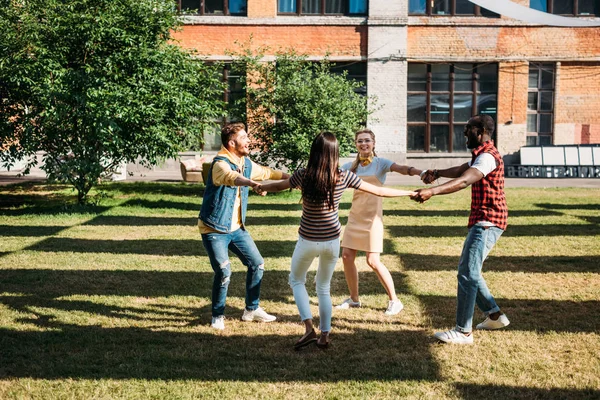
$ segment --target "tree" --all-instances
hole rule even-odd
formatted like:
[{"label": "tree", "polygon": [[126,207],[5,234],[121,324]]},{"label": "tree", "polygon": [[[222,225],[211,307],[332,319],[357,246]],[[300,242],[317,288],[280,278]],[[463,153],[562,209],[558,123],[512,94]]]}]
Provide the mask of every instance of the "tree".
[{"label": "tree", "polygon": [[29,159],[25,173],[36,163],[35,152],[45,152],[42,167],[51,179],[68,181],[77,189],[79,203],[85,202],[88,192],[102,176],[113,171],[121,163],[134,161],[140,158],[148,165],[153,165],[165,158],[176,156],[184,140],[191,135],[201,135],[206,127],[223,115],[223,102],[219,99],[224,89],[221,77],[216,68],[202,62],[170,41],[172,31],[179,26],[174,1],[167,0],[0,0],[0,151],[0,161],[9,168],[18,159]]},{"label": "tree", "polygon": [[322,131],[330,131],[336,134],[340,144],[340,155],[347,155],[353,148],[354,132],[365,125],[368,117],[373,111],[374,100],[355,92],[363,83],[348,80],[345,74],[333,74],[330,69],[332,65],[327,59],[316,62],[309,62],[306,56],[297,54],[291,51],[276,53],[275,62],[263,62],[265,49],[252,51],[248,45],[243,45],[241,51],[234,53],[236,69],[245,70],[241,75],[242,85],[246,91],[246,97],[239,102],[237,112],[241,119],[246,119],[254,141],[254,151],[252,157],[262,163],[270,164],[293,171],[302,166],[308,159],[311,144],[315,136]]}]

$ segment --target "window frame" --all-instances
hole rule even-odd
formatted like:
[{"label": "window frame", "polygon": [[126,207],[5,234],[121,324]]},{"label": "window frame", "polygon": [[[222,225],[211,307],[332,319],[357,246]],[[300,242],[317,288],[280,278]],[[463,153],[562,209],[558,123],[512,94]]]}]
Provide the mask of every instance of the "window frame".
[{"label": "window frame", "polygon": [[[190,14],[186,14],[189,15],[214,16],[247,16],[247,8],[248,0],[246,0],[246,12],[242,13],[230,13],[229,8],[229,0],[223,0],[223,13],[208,13],[210,14],[205,13],[205,0],[198,0],[198,13]],[[177,8],[179,13],[183,12],[182,9],[182,0],[176,0]]]},{"label": "window frame", "polygon": [[456,0],[450,0],[450,13],[446,14],[433,14],[433,0],[426,0],[426,8],[425,13],[421,14],[415,13],[411,13],[410,8],[410,0],[408,6],[409,6],[408,15],[411,16],[419,16],[442,17],[446,17],[450,16],[455,17],[475,17],[496,18],[500,18],[500,15],[489,11],[491,13],[495,15],[486,15],[482,14],[481,7],[477,5],[473,4],[474,8],[473,14],[457,14],[456,11],[457,7],[456,4]]},{"label": "window frame", "polygon": [[[478,69],[491,63],[478,63],[468,62],[462,63],[458,62],[454,63],[428,63],[418,62],[414,63],[409,63],[409,69],[411,64],[416,65],[418,64],[426,66],[426,86],[425,91],[415,91],[407,90],[407,98],[411,95],[425,95],[426,100],[425,105],[425,121],[410,121],[407,114],[407,144],[409,139],[409,126],[425,126],[423,150],[412,150],[407,148],[407,153],[417,154],[419,153],[433,154],[468,153],[467,148],[463,151],[454,150],[454,132],[455,126],[460,126],[463,122],[459,121],[455,121],[454,108],[454,100],[456,95],[471,95],[471,116],[476,115],[479,106],[478,101],[482,96],[492,93],[489,91],[482,91],[480,83],[481,81]],[[432,121],[431,115],[432,97],[436,95],[447,95],[449,104],[448,120],[443,122],[436,121]],[[432,91],[432,65],[442,65],[447,64],[450,65],[448,79],[448,90],[444,91]],[[447,151],[431,152],[431,131],[433,126],[448,126],[448,134]],[[456,66],[462,64],[470,64],[474,67],[471,72],[471,91],[455,90],[456,72]],[[499,68],[497,63],[493,63],[496,67],[496,89],[494,93],[496,97],[496,112],[494,120],[497,124],[498,88],[499,82],[498,80]]]},{"label": "window frame", "polygon": [[[360,17],[368,15],[369,0],[365,0],[366,12],[364,13],[351,13],[347,12],[341,13],[326,13],[326,4],[327,0],[320,0],[320,13],[302,13],[302,0],[296,0],[296,12],[279,12],[279,0],[277,2],[277,15],[284,16],[355,16]],[[349,0],[343,0],[345,8],[349,9]]]},{"label": "window frame", "polygon": [[580,17],[600,17],[600,12],[597,14],[592,13],[588,14],[580,14],[579,11],[579,0],[573,0],[573,6],[572,13],[560,14],[554,14],[554,1],[556,0],[546,0],[547,13],[557,15],[562,15]]},{"label": "window frame", "polygon": [[[553,144],[554,140],[554,124],[555,102],[556,78],[556,68],[555,64],[549,63],[529,63],[528,77],[533,68],[538,71],[537,84],[536,88],[528,87],[527,94],[533,93],[537,93],[537,99],[536,110],[531,110],[529,107],[529,99],[527,106],[526,137],[526,144],[529,145],[530,138],[535,138],[535,145],[540,146],[540,137],[550,137],[550,144]],[[552,97],[551,110],[542,110],[541,93],[551,93]],[[543,88],[542,85],[542,71],[551,72],[553,76],[551,89]],[[540,132],[541,120],[542,115],[550,115],[550,132]],[[529,125],[528,121],[530,115],[536,115],[536,132],[529,131]]]}]

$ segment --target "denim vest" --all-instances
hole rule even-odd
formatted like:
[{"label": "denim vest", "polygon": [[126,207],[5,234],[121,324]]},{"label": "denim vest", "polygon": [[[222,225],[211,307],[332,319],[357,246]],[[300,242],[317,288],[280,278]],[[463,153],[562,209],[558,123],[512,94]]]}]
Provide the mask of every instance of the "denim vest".
[{"label": "denim vest", "polygon": [[[238,188],[237,186],[213,185],[212,172],[215,162],[222,161],[226,161],[230,166],[232,170],[238,170],[238,166],[225,157],[219,156],[214,158],[208,173],[208,177],[204,194],[203,201],[199,217],[207,226],[219,232],[228,233],[231,231],[231,227],[233,215],[233,210]],[[239,188],[241,196],[241,216],[242,224],[245,223],[249,189],[246,185]],[[242,172],[244,177],[250,179],[252,168],[252,163],[248,157],[244,157],[245,161],[245,165]]]}]

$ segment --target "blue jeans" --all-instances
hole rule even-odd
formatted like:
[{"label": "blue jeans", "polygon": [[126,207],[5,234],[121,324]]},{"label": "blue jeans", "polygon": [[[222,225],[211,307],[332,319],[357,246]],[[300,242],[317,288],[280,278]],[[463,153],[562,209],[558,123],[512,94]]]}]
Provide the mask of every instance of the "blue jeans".
[{"label": "blue jeans", "polygon": [[233,251],[247,268],[246,283],[246,295],[245,302],[247,310],[256,310],[259,304],[260,288],[264,270],[264,261],[249,233],[241,228],[230,233],[216,233],[202,234],[202,242],[208,255],[214,274],[212,293],[212,316],[216,317],[224,314],[226,298],[231,275],[231,269],[228,250]]},{"label": "blue jeans", "polygon": [[498,227],[492,226],[487,226],[475,225],[470,228],[464,244],[458,267],[458,285],[457,296],[456,329],[461,332],[467,333],[472,331],[472,322],[475,304],[487,315],[496,312],[500,310],[488,288],[482,274],[482,266],[489,253],[497,241],[504,231]]},{"label": "blue jeans", "polygon": [[330,294],[330,282],[339,256],[340,242],[339,238],[329,241],[322,242],[310,241],[300,237],[297,243],[292,257],[291,268],[289,279],[289,283],[293,291],[294,298],[302,321],[313,318],[310,308],[309,297],[305,286],[307,272],[313,261],[316,257],[319,257],[319,263],[316,276],[316,291],[318,299],[320,322],[320,330],[323,332],[329,332],[331,328],[332,306]]}]

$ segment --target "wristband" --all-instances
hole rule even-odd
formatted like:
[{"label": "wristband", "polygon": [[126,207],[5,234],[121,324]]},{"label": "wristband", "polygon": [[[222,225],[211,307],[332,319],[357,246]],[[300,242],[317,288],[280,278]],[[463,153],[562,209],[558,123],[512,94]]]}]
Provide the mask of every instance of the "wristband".
[{"label": "wristband", "polygon": [[421,175],[419,175],[422,180],[423,176],[427,173],[427,170],[423,170],[420,174]]}]

